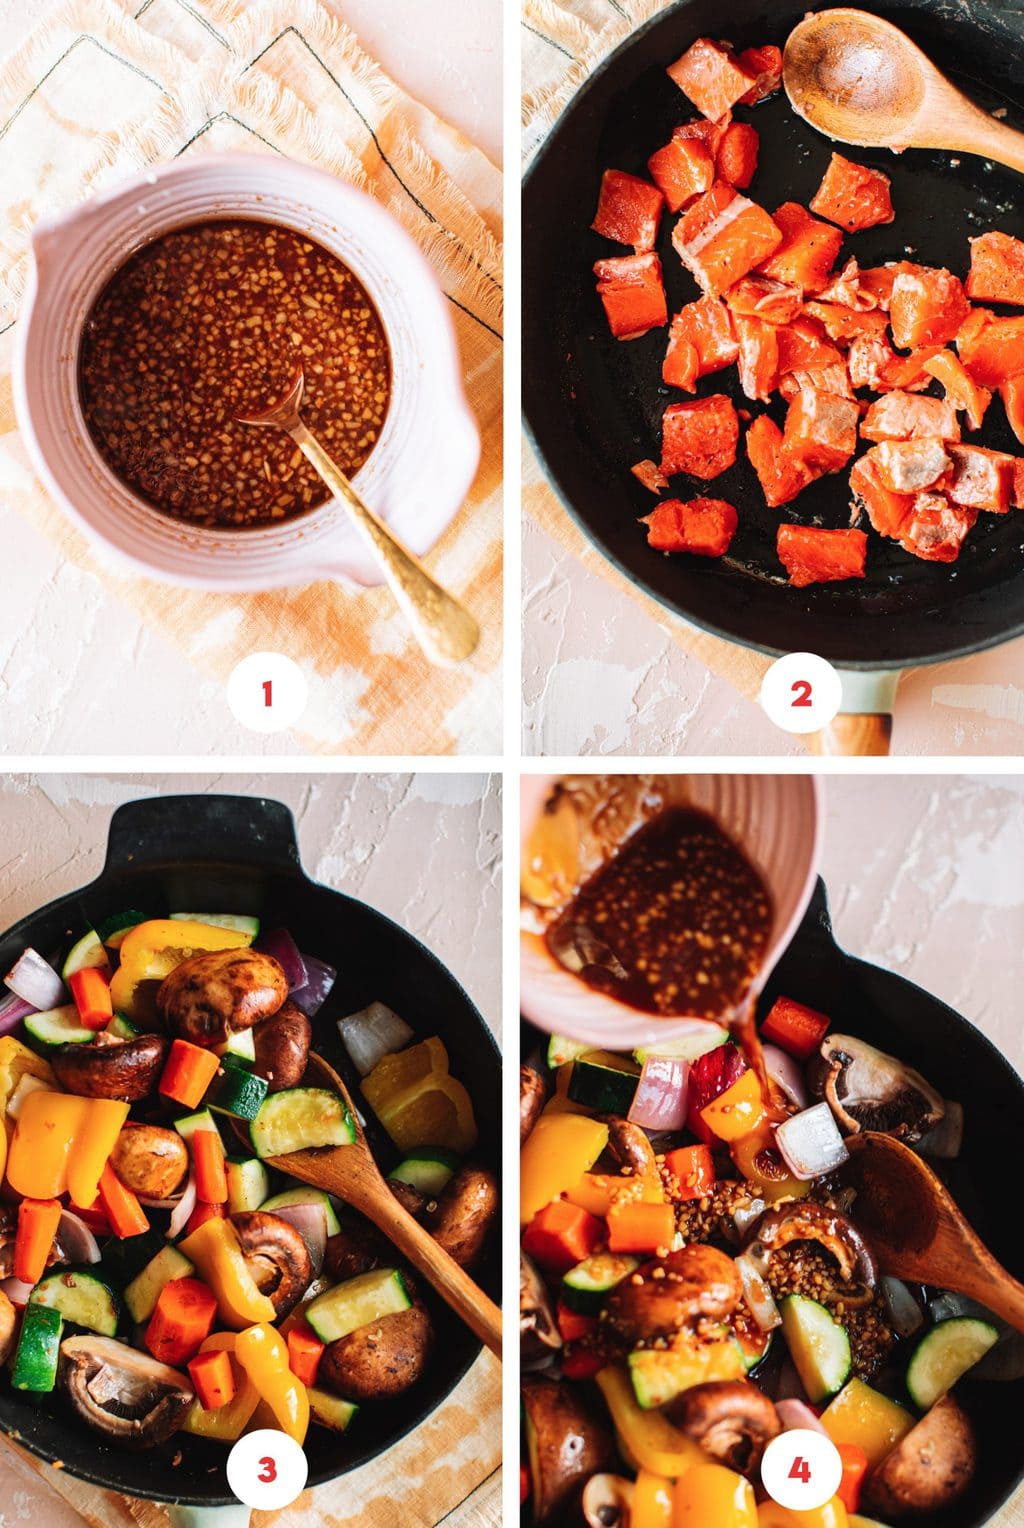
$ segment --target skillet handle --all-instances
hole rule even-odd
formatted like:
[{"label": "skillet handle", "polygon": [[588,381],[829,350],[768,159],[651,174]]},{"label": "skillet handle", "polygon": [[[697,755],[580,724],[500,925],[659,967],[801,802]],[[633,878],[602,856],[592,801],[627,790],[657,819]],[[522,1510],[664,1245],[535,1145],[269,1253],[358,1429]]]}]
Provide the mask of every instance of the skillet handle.
[{"label": "skillet handle", "polygon": [[842,701],[839,713],[830,724],[816,733],[808,734],[806,740],[809,751],[815,755],[838,756],[886,756],[890,753],[892,730],[892,716],[899,677],[899,671],[868,672],[853,670],[841,671]]},{"label": "skillet handle", "polygon": [[171,1528],[249,1528],[251,1519],[249,1508],[240,1503],[234,1505],[215,1507],[198,1507],[175,1504],[168,1506],[168,1514]]},{"label": "skillet handle", "polygon": [[142,866],[175,865],[185,861],[250,862],[266,870],[300,868],[300,861],[293,815],[281,802],[259,797],[197,794],[185,796],[160,796],[128,802],[117,809],[110,822],[105,874]]}]

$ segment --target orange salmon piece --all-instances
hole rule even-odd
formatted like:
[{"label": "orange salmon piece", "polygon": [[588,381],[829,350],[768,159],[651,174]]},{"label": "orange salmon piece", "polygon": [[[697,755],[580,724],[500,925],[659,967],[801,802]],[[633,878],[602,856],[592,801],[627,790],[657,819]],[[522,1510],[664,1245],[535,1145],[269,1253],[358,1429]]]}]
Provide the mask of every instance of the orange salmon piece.
[{"label": "orange salmon piece", "polygon": [[885,439],[906,440],[916,437],[933,437],[954,442],[960,440],[960,429],[955,410],[947,400],[913,395],[899,390],[894,390],[871,404],[861,424],[860,432],[863,437],[878,442]]},{"label": "orange salmon piece", "polygon": [[602,301],[611,331],[615,338],[625,340],[637,338],[653,328],[665,325],[669,321],[660,259],[653,251],[641,254],[606,259],[595,263],[594,271],[598,278],[597,291]]},{"label": "orange salmon piece", "polygon": [[755,317],[774,324],[784,324],[794,321],[802,309],[802,293],[800,287],[788,285],[766,276],[750,274],[731,287],[725,295],[725,301],[732,312],[736,315]]},{"label": "orange salmon piece", "polygon": [[718,299],[708,296],[686,305],[672,319],[667,353],[663,365],[663,380],[669,385],[693,392],[697,378],[721,370],[737,361],[739,349],[729,309]]},{"label": "orange salmon piece", "polygon": [[704,291],[719,297],[768,256],[781,241],[782,235],[767,212],[723,181],[716,181],[710,190],[692,204],[676,224],[672,237],[673,246]]},{"label": "orange salmon piece", "polygon": [[806,313],[820,322],[829,338],[834,341],[849,342],[859,335],[884,333],[887,328],[887,316],[879,309],[859,310],[832,303],[820,301],[808,301],[805,306]]},{"label": "orange salmon piece", "polygon": [[921,437],[903,441],[882,441],[868,453],[873,460],[882,483],[895,493],[913,495],[933,487],[949,472],[952,462],[945,445],[940,439]]},{"label": "orange salmon piece", "polygon": [[946,400],[957,410],[966,414],[969,427],[973,430],[981,428],[984,416],[992,397],[992,392],[975,383],[953,351],[945,349],[923,362],[924,370],[942,384]]},{"label": "orange salmon piece", "polygon": [[738,343],[738,369],[741,386],[745,396],[753,400],[767,401],[775,387],[778,371],[778,343],[776,326],[755,317],[737,315],[733,321]]},{"label": "orange salmon piece", "polygon": [[597,211],[591,227],[595,232],[613,241],[632,246],[637,254],[654,249],[664,200],[660,190],[647,182],[623,171],[608,168],[602,178]]},{"label": "orange salmon piece", "polygon": [[777,250],[760,267],[762,273],[787,284],[798,285],[805,292],[815,292],[826,285],[842,244],[842,234],[836,229],[813,217],[797,202],[787,202],[779,206],[773,214],[773,220],[783,235]]},{"label": "orange salmon piece", "polygon": [[716,174],[722,179],[739,189],[746,189],[753,179],[758,164],[759,136],[755,128],[745,122],[733,122],[725,130],[718,149],[715,166]]},{"label": "orange salmon piece", "polygon": [[851,232],[893,222],[895,216],[891,200],[889,178],[881,172],[855,163],[834,152],[824,178],[810,205],[812,211]]},{"label": "orange salmon piece", "polygon": [[1002,514],[1008,512],[1013,486],[1014,458],[1007,454],[972,445],[950,444],[946,447],[953,467],[943,488],[952,502],[960,506]]},{"label": "orange salmon piece", "polygon": [[723,395],[712,395],[706,398],[668,405],[663,416],[661,470],[667,475],[686,473],[704,479],[715,478],[735,463],[740,421],[730,397]]},{"label": "orange salmon piece", "polygon": [[1007,420],[1018,441],[1024,444],[1024,374],[1003,383],[999,389]]},{"label": "orange salmon piece", "polygon": [[894,343],[900,349],[911,349],[932,344],[944,344],[955,337],[971,310],[960,280],[946,269],[917,266],[909,270],[902,270],[896,275],[892,289],[889,313]]},{"label": "orange salmon piece", "polygon": [[765,414],[755,419],[747,429],[746,446],[748,457],[758,478],[768,507],[777,507],[792,501],[819,475],[812,470],[803,462],[793,458],[786,448],[782,432],[769,415]]},{"label": "orange salmon piece", "polygon": [[816,370],[836,365],[844,366],[844,359],[841,351],[826,339],[822,325],[814,319],[804,316],[790,324],[779,327],[779,364],[780,374],[800,370]]},{"label": "orange salmon piece", "polygon": [[971,254],[971,265],[966,284],[967,295],[973,300],[985,300],[1024,305],[1024,242],[1000,231],[992,231],[970,240]]},{"label": "orange salmon piece", "polygon": [[1001,387],[1003,383],[1024,374],[1024,316],[1008,318],[991,318],[970,335],[962,329],[957,341],[960,359],[973,380],[981,386],[991,388]]},{"label": "orange salmon piece", "polygon": [[844,364],[835,364],[824,367],[806,370],[797,370],[785,374],[779,379],[778,390],[787,401],[791,401],[802,389],[810,388],[852,399],[853,394],[847,369]]},{"label": "orange salmon piece", "polygon": [[706,142],[680,128],[676,129],[668,143],[654,153],[648,160],[648,171],[664,198],[668,209],[675,214],[697,196],[709,190],[714,181],[715,163],[713,152]]},{"label": "orange salmon piece", "polygon": [[887,370],[896,357],[885,335],[860,335],[851,342],[847,357],[850,380],[854,388],[867,387],[875,389],[882,389]]},{"label": "orange salmon piece", "polygon": [[855,257],[850,257],[838,275],[833,274],[826,285],[816,295],[818,301],[862,312],[874,310],[881,306],[877,295],[864,283],[858,262]]},{"label": "orange salmon piece", "polygon": [[879,472],[874,449],[857,460],[851,469],[849,482],[854,496],[854,504],[865,511],[872,526],[879,534],[890,537],[897,537],[904,522],[910,514],[913,503],[913,495],[896,492],[883,482]]},{"label": "orange salmon piece", "polygon": [[833,530],[782,523],[777,532],[777,554],[788,572],[791,586],[799,588],[821,582],[841,581],[865,576],[867,538],[864,532],[854,529]]},{"label": "orange salmon piece", "polygon": [[718,121],[728,114],[732,107],[757,85],[756,76],[747,71],[729,49],[708,38],[698,38],[667,70],[670,77],[703,115],[713,121]]},{"label": "orange salmon piece", "polygon": [[669,482],[656,463],[649,459],[645,459],[633,465],[630,470],[640,483],[652,493],[658,495],[669,488]]},{"label": "orange salmon piece", "polygon": [[793,458],[826,473],[837,471],[848,463],[856,450],[859,409],[853,400],[807,386],[791,401],[787,413],[783,435],[784,446]]},{"label": "orange salmon piece", "polygon": [[765,99],[779,89],[782,80],[783,62],[782,51],[774,44],[742,50],[737,57],[738,64],[755,79],[754,86],[740,99],[743,104],[754,105]]},{"label": "orange salmon piece", "polygon": [[901,529],[899,540],[905,550],[924,560],[944,562],[956,561],[965,537],[976,522],[978,511],[951,503],[941,493],[927,492],[917,495],[912,502],[911,510]]},{"label": "orange salmon piece", "polygon": [[698,498],[692,501],[664,500],[641,523],[646,524],[648,544],[658,550],[672,553],[683,552],[709,557],[722,557],[727,550],[739,524],[737,510],[726,501],[708,498]]}]

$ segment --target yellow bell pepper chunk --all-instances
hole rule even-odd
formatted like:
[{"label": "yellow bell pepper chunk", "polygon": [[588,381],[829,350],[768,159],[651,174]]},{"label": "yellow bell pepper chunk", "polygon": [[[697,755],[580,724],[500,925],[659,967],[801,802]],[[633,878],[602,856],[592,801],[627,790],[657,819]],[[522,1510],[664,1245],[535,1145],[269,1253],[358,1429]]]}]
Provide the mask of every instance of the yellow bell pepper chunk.
[{"label": "yellow bell pepper chunk", "polygon": [[645,1469],[640,1469],[635,1480],[629,1523],[631,1528],[672,1528],[673,1504],[673,1494],[672,1481]]},{"label": "yellow bell pepper chunk", "polygon": [[785,1508],[773,1501],[762,1503],[758,1512],[758,1528],[847,1528],[854,1520],[849,1518],[844,1504],[839,1497],[834,1497],[817,1509],[797,1511]]},{"label": "yellow bell pepper chunk", "polygon": [[460,1154],[471,1151],[477,1140],[477,1129],[469,1094],[462,1083],[450,1075],[448,1054],[441,1040],[435,1036],[382,1058],[363,1081],[363,1092],[368,1102],[398,1148],[403,1151],[411,1151],[423,1146],[443,1147]]},{"label": "yellow bell pepper chunk", "polygon": [[[675,1479],[698,1467],[706,1458],[700,1448],[656,1410],[646,1411],[637,1404],[629,1379],[621,1367],[609,1366],[599,1372],[596,1377],[626,1455],[636,1466],[660,1476]],[[716,1518],[709,1518],[697,1528],[707,1528],[712,1521],[719,1528]],[[756,1528],[756,1517],[751,1527]]]},{"label": "yellow bell pepper chunk", "polygon": [[111,998],[114,1009],[131,1019],[152,1022],[155,1016],[155,997],[158,984],[179,964],[197,954],[243,947],[252,943],[253,934],[187,920],[157,919],[140,923],[126,935],[120,950],[120,963],[110,982]]},{"label": "yellow bell pepper chunk", "polygon": [[574,1186],[593,1165],[607,1144],[609,1131],[607,1124],[581,1116],[567,1113],[541,1116],[523,1147],[520,1158],[520,1221],[525,1225],[540,1210],[567,1189]]},{"label": "yellow bell pepper chunk", "polygon": [[89,1209],[97,1198],[100,1177],[129,1113],[129,1103],[115,1100],[98,1098],[86,1100],[88,1106],[81,1131],[73,1146],[67,1168],[67,1187],[73,1206],[82,1209]]},{"label": "yellow bell pepper chunk", "polygon": [[4,1128],[0,1133],[0,1179],[5,1169],[9,1145],[14,1133],[15,1121],[6,1114],[7,1105],[21,1078],[26,1074],[37,1078],[56,1090],[58,1084],[48,1063],[11,1035],[0,1037],[0,1115],[3,1119]]},{"label": "yellow bell pepper chunk", "polygon": [[229,1354],[236,1390],[232,1400],[225,1405],[214,1410],[203,1409],[198,1397],[194,1398],[181,1425],[186,1432],[224,1442],[235,1442],[241,1437],[257,1408],[260,1399],[258,1390],[247,1372],[239,1363],[235,1352],[236,1332],[219,1332],[210,1335],[200,1346],[199,1352],[226,1350]]},{"label": "yellow bell pepper chunk", "polygon": [[743,1476],[719,1464],[701,1463],[675,1483],[673,1528],[757,1528],[759,1524],[758,1512],[752,1486]]},{"label": "yellow bell pepper chunk", "polygon": [[287,1345],[269,1323],[259,1323],[238,1334],[235,1346],[236,1357],[251,1379],[262,1399],[274,1414],[276,1425],[301,1445],[304,1441],[309,1421],[309,1403],[306,1388],[289,1369]]},{"label": "yellow bell pepper chunk", "polygon": [[663,1203],[665,1196],[661,1180],[653,1174],[642,1176],[621,1176],[587,1173],[575,1184],[565,1190],[564,1195],[569,1202],[600,1218],[606,1218],[614,1205],[619,1202]]},{"label": "yellow bell pepper chunk", "polygon": [[28,1093],[23,1102],[10,1147],[7,1164],[7,1180],[15,1192],[29,1198],[56,1199],[67,1191],[69,1159],[76,1140],[83,1132],[91,1101],[77,1096],[41,1090]]},{"label": "yellow bell pepper chunk", "polygon": [[238,1332],[254,1323],[275,1321],[276,1315],[271,1299],[260,1292],[244,1260],[236,1231],[230,1220],[213,1218],[205,1222],[179,1244],[181,1252],[193,1262],[201,1279],[207,1284],[217,1300],[219,1318],[227,1326]]},{"label": "yellow bell pepper chunk", "polygon": [[757,1130],[765,1119],[766,1113],[757,1074],[750,1068],[718,1097],[699,1111],[701,1119],[718,1138],[724,1141],[735,1141]]},{"label": "yellow bell pepper chunk", "polygon": [[835,1444],[847,1443],[861,1447],[868,1457],[869,1469],[873,1470],[913,1427],[915,1419],[906,1408],[872,1388],[858,1378],[854,1378],[839,1392],[821,1415],[822,1424]]}]

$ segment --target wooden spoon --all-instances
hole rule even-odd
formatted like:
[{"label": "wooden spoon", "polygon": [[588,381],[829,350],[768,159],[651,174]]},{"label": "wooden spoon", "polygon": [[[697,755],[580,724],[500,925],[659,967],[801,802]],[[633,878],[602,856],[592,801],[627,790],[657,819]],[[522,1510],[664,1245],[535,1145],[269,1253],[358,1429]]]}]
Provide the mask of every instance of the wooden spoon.
[{"label": "wooden spoon", "polygon": [[1024,173],[1024,135],[989,116],[964,96],[899,28],[879,17],[853,8],[835,8],[809,15],[793,29],[785,46],[783,80],[792,106],[799,115],[829,137],[848,144],[899,149],[911,147],[951,150],[977,154]]},{"label": "wooden spoon", "polygon": [[973,1298],[1020,1331],[1024,1331],[1024,1286],[1005,1270],[982,1243],[932,1169],[906,1145],[885,1133],[863,1132],[846,1138],[851,1157],[842,1176],[858,1190],[853,1214],[877,1255],[882,1271],[897,1278],[929,1284]]},{"label": "wooden spoon", "polygon": [[309,1053],[306,1084],[332,1089],[346,1101],[356,1128],[356,1142],[351,1145],[305,1149],[266,1159],[267,1164],[301,1181],[334,1195],[369,1218],[423,1275],[480,1340],[501,1358],[501,1311],[422,1226],[398,1203],[377,1166],[350,1096],[341,1078],[321,1056]]}]

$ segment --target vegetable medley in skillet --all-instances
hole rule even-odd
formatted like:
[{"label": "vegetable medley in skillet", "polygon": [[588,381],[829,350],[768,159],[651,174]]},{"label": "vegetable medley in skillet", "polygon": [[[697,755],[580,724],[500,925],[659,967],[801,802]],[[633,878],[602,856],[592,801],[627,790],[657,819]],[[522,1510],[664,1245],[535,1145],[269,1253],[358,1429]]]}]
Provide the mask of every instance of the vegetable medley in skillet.
[{"label": "vegetable medley in skillet", "polygon": [[[231,1444],[251,1427],[279,1427],[302,1444],[309,1423],[344,1432],[364,1403],[372,1408],[416,1385],[430,1358],[434,1325],[416,1284],[385,1237],[368,1221],[318,1189],[292,1183],[264,1161],[305,1147],[344,1146],[356,1138],[346,1101],[327,1087],[306,1085],[314,1020],[336,977],[322,959],[302,954],[287,929],[260,932],[258,919],[236,915],[177,913],[157,919],[133,910],[87,930],[73,945],[59,970],[28,947],[5,978],[8,994],[0,1004],[0,1165],[5,1175],[0,1217],[0,1353],[16,1390],[53,1393],[105,1441],[133,1449],[156,1447],[180,1430]],[[478,1138],[471,1102],[437,1036],[420,1040],[392,1010],[376,1003],[338,1023],[364,1097],[400,1156],[388,1180],[392,1191],[464,1268],[478,1262],[498,1209],[494,1175],[466,1160]]]},{"label": "vegetable medley in skillet", "polygon": [[[528,1522],[585,1522],[593,1528],[858,1528],[936,1513],[968,1491],[976,1463],[976,1436],[955,1391],[961,1377],[1009,1378],[1019,1342],[997,1318],[959,1296],[881,1276],[870,1241],[858,1227],[856,1193],[844,1179],[848,1136],[864,1130],[887,1132],[938,1163],[959,1153],[964,1113],[912,1068],[851,1035],[833,1032],[828,1016],[781,995],[761,1023],[762,1076],[723,1027],[693,1019],[684,1038],[623,1055],[557,1037],[521,1073],[521,1334],[524,1440],[521,1494]],[[763,1495],[758,1466],[768,1442],[792,1427],[825,1432],[840,1451],[844,1473],[837,1495],[818,1511],[794,1514]]]}]

